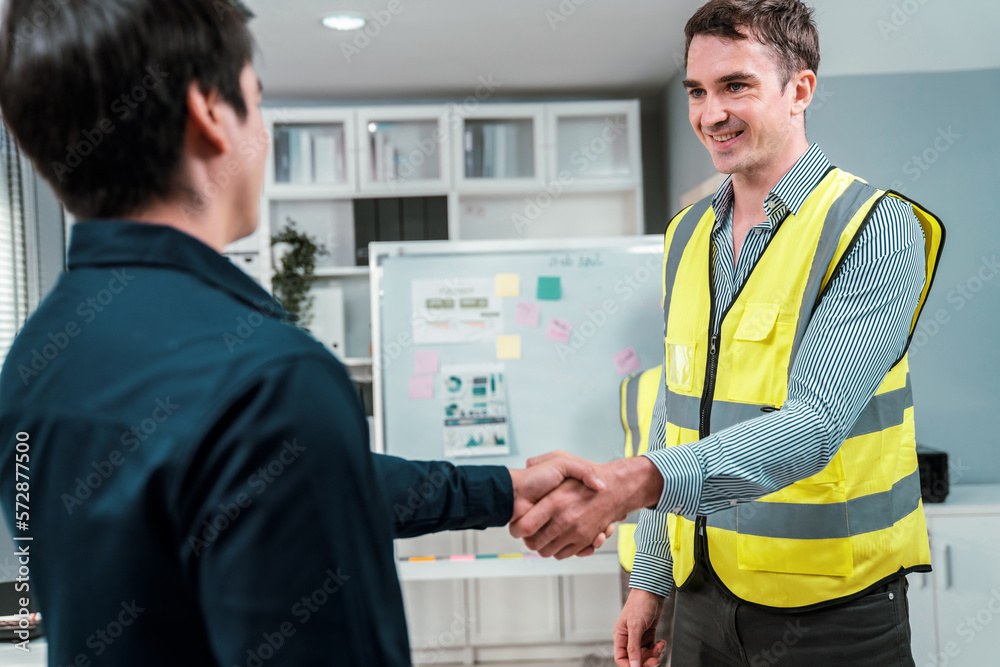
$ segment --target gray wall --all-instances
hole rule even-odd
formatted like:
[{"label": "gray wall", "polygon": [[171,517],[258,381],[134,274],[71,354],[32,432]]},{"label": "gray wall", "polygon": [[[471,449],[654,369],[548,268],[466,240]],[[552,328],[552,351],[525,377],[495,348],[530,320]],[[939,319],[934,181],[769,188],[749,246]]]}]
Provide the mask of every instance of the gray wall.
[{"label": "gray wall", "polygon": [[[948,230],[947,244],[938,275],[911,349],[918,442],[949,451],[952,483],[1000,483],[1000,445],[995,416],[1000,406],[1000,350],[995,343],[1000,317],[1000,169],[1000,130],[994,122],[1000,103],[1000,69],[947,73],[821,77],[807,124],[809,140],[818,142],[834,164],[880,187],[901,190],[942,218]],[[677,76],[670,83],[666,93],[668,149],[668,209],[677,211],[680,195],[715,173],[710,160],[688,124],[686,95]]]}]

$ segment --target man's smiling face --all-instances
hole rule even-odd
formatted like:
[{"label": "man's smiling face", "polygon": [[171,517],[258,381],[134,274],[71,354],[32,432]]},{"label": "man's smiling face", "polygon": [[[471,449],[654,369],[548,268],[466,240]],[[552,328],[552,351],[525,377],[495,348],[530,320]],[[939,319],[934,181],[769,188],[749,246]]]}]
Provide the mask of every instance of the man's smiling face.
[{"label": "man's smiling face", "polygon": [[688,55],[686,87],[688,91],[689,119],[696,134],[709,151],[716,169],[722,173],[751,175],[765,172],[796,138],[802,129],[793,123],[794,83],[783,86],[783,73],[774,50],[752,37],[740,40],[729,40],[710,35],[697,35],[692,39]]}]

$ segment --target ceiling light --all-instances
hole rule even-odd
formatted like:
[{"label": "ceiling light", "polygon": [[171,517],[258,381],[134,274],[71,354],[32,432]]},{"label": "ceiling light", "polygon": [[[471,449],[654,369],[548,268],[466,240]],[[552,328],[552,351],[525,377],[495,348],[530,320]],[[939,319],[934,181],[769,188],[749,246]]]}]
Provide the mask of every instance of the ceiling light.
[{"label": "ceiling light", "polygon": [[321,20],[324,26],[333,30],[346,31],[357,30],[363,28],[367,22],[365,18],[355,14],[337,13],[326,16]]}]

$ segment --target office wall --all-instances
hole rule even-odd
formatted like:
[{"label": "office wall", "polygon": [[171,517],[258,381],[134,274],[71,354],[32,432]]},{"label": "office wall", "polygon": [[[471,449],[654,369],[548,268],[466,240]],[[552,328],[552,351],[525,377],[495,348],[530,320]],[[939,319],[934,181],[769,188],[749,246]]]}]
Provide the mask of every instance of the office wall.
[{"label": "office wall", "polygon": [[[1000,202],[1000,130],[993,120],[1000,105],[1000,68],[973,71],[821,77],[807,123],[808,139],[819,143],[833,163],[883,188],[893,187],[914,198],[942,218],[948,229],[947,245],[938,276],[911,349],[918,441],[950,452],[953,484],[1000,482],[1000,440],[995,417],[1000,401],[1000,350],[995,342],[1000,320],[1000,227],[997,213]],[[715,173],[710,160],[688,124],[686,95],[677,76],[670,82],[666,94],[668,149],[668,209],[677,211],[680,195]]]}]

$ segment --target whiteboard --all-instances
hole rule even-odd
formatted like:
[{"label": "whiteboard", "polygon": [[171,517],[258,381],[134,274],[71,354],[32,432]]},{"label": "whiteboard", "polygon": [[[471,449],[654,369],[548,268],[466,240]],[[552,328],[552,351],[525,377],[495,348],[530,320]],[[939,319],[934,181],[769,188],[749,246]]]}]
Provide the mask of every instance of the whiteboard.
[{"label": "whiteboard", "polygon": [[[663,362],[662,265],[662,235],[618,238],[563,240],[373,243],[370,247],[372,310],[375,450],[405,458],[520,467],[527,458],[560,448],[596,462],[606,462],[623,456],[623,432],[620,415],[620,383],[627,375],[613,362],[613,355],[633,347],[643,370]],[[438,352],[441,367],[472,364],[503,364],[509,436],[507,455],[457,459],[444,456],[444,390],[440,376],[434,378],[434,395],[430,400],[411,400],[410,385],[418,350]],[[498,360],[496,338],[460,343],[416,344],[413,284],[426,285],[427,280],[453,281],[488,278],[492,283],[498,274],[518,274],[520,296],[498,299],[497,307],[502,309],[502,335],[520,335],[521,359]],[[572,334],[566,344],[545,339],[550,317],[573,322]],[[540,321],[537,328],[521,325],[514,320],[520,302],[539,305]],[[559,277],[561,296],[558,300],[538,300],[538,278]]]}]

